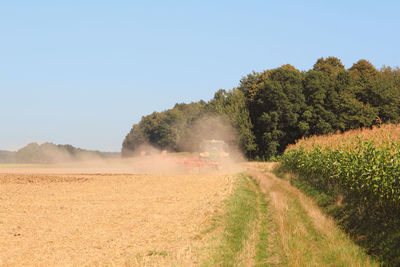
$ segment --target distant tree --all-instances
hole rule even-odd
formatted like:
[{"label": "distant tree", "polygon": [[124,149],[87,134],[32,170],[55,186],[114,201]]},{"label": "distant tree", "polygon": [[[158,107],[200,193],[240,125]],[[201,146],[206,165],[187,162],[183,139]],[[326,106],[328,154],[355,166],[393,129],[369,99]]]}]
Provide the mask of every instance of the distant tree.
[{"label": "distant tree", "polygon": [[326,73],[329,77],[334,78],[337,74],[345,69],[344,66],[338,58],[334,57],[329,57],[325,59],[320,57],[314,65],[313,68],[314,71],[318,71]]},{"label": "distant tree", "polygon": [[140,123],[138,124],[134,124],[131,130],[125,138],[123,142],[122,147],[121,153],[122,157],[126,157],[133,156],[139,147],[144,144],[148,143],[148,139],[141,124]]},{"label": "distant tree", "polygon": [[177,104],[171,109],[161,112],[155,112],[147,116],[142,117],[141,121],[133,126],[131,130],[125,138],[122,145],[122,154],[124,157],[133,155],[139,152],[136,150],[144,144],[148,144],[160,149],[167,149],[171,151],[180,151],[188,130],[193,122],[205,112],[205,107],[206,103],[203,101],[193,103],[187,104]]},{"label": "distant tree", "polygon": [[40,146],[36,143],[31,143],[17,151],[16,155],[16,159],[18,163],[44,163],[44,157],[43,153],[40,148]]},{"label": "distant tree", "polygon": [[359,86],[363,86],[368,83],[373,81],[376,77],[378,73],[378,72],[374,66],[368,61],[364,59],[361,59],[350,68],[349,71],[355,84]]},{"label": "distant tree", "polygon": [[96,159],[105,157],[101,151],[86,150],[74,147],[71,145],[56,145],[52,143],[44,143],[40,145],[36,143],[31,143],[17,151],[15,155],[17,163],[49,163],[66,162],[79,160]]},{"label": "distant tree", "polygon": [[[267,70],[261,73],[255,72],[254,71],[250,74],[249,74],[245,77],[244,77],[240,80],[240,84],[238,88],[241,92],[242,91],[246,99],[250,103],[254,101],[254,97],[256,94],[258,89],[258,85],[268,78],[269,73],[270,74],[271,70]],[[251,106],[248,106],[248,109],[251,109]]]},{"label": "distant tree", "polygon": [[0,163],[16,163],[16,152],[8,151],[6,151],[0,150]]}]

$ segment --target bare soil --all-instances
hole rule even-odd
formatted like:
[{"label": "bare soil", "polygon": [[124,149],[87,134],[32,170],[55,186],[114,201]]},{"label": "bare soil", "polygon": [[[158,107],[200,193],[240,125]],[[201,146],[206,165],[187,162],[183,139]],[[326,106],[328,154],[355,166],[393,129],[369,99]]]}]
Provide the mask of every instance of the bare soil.
[{"label": "bare soil", "polygon": [[[28,166],[26,171],[19,166],[19,174],[0,167],[0,203],[0,265],[11,266],[29,265],[42,266],[113,265],[170,266],[176,264],[183,266],[196,265],[199,261],[204,245],[201,236],[202,231],[210,222],[213,213],[230,192],[233,182],[232,176],[223,174],[183,174],[177,175],[109,174],[102,170],[94,174],[80,173],[80,169],[70,169],[66,170],[46,169],[46,174],[32,173],[32,166]],[[64,172],[70,174],[58,174]]]}]

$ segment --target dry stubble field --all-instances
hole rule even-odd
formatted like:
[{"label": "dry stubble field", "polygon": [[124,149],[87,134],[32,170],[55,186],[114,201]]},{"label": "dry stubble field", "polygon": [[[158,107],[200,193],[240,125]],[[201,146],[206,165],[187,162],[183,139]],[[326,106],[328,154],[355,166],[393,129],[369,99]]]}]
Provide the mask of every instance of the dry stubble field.
[{"label": "dry stubble field", "polygon": [[198,263],[204,250],[205,242],[199,235],[210,222],[212,216],[232,189],[233,179],[231,175],[217,174],[182,174],[178,175],[144,174],[108,174],[104,168],[98,172],[91,169],[92,174],[71,167],[67,169],[35,168],[31,166],[16,168],[9,168],[2,166],[0,170],[0,265],[12,266],[29,265],[73,266],[90,265],[171,265],[175,264],[186,266]]}]

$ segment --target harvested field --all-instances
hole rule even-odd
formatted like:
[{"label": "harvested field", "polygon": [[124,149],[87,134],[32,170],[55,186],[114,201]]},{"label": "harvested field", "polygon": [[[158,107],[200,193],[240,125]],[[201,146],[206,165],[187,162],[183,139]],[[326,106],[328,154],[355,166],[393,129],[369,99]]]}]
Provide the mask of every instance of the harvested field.
[{"label": "harvested field", "polygon": [[[199,262],[204,246],[200,233],[209,223],[214,212],[231,191],[234,176],[222,174],[205,174],[201,175],[191,174],[180,175],[112,174],[103,173],[93,174],[75,174],[73,169],[70,174],[52,174],[49,170],[44,174],[29,174],[21,169],[21,175],[7,171],[0,175],[0,265],[18,266],[23,265],[59,266],[72,265],[168,265],[178,264],[184,266],[193,265]],[[61,173],[54,168],[53,173]]]}]

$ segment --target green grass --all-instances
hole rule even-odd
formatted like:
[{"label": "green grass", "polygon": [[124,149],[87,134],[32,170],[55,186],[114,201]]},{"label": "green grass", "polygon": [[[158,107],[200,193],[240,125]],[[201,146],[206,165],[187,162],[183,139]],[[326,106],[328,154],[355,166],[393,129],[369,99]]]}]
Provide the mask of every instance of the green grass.
[{"label": "green grass", "polygon": [[[244,250],[249,249],[244,247],[246,242],[249,242],[250,235],[254,234],[256,244],[251,243],[250,254],[253,254],[254,261],[261,263],[266,261],[269,256],[267,249],[268,244],[269,228],[268,226],[271,221],[267,216],[267,204],[255,181],[245,174],[240,174],[237,181],[236,188],[232,195],[226,201],[226,205],[224,215],[220,218],[220,223],[223,229],[218,246],[214,248],[211,257],[203,266],[241,266],[248,263],[242,261],[242,254]],[[215,223],[211,228],[215,229]]]},{"label": "green grass", "polygon": [[[293,193],[282,187],[282,190],[285,191],[289,199],[286,223],[287,229],[294,228],[298,225],[303,225],[306,234],[296,231],[288,236],[289,252],[299,251],[300,259],[296,259],[296,261],[308,266],[377,266],[375,259],[367,256],[365,250],[356,245],[342,230],[337,227],[333,227],[328,234],[318,231],[315,224],[308,215],[306,210],[299,200]],[[292,185],[304,192],[316,201],[318,206],[322,207],[324,211],[331,215],[337,214],[339,208],[336,204],[336,200],[333,196],[320,191],[306,182],[293,178],[289,178]],[[287,179],[284,168],[273,170],[282,178]],[[293,260],[289,259],[289,263],[294,264]]]},{"label": "green grass", "polygon": [[211,226],[205,230],[202,234],[214,233],[215,239],[207,258],[201,266],[373,266],[377,265],[363,250],[352,242],[329,218],[324,217],[315,203],[300,193],[286,181],[274,178],[270,175],[261,179],[257,176],[253,177],[246,174],[239,174],[234,191],[228,198],[223,212],[213,219]]},{"label": "green grass", "polygon": [[278,236],[273,234],[277,232],[277,226],[274,221],[270,210],[269,209],[270,204],[266,196],[259,191],[260,223],[260,227],[258,239],[256,246],[255,262],[254,266],[272,266],[274,261],[278,261],[282,262],[281,248],[279,244]]},{"label": "green grass", "polygon": [[[329,237],[317,230],[311,218],[307,214],[306,210],[296,198],[292,196],[289,202],[289,207],[287,216],[288,224],[290,222],[295,230],[296,224],[304,226],[304,233],[298,231],[294,231],[290,238],[289,244],[290,251],[300,251],[301,257],[289,262],[296,264],[300,258],[302,264],[313,266],[342,266],[357,265],[360,261],[367,265],[367,258],[364,252],[350,241],[346,236],[336,229],[331,232]],[[333,240],[338,244],[334,246],[328,245],[333,243]]]},{"label": "green grass", "polygon": [[252,189],[252,181],[242,174],[239,179],[236,191],[228,198],[224,222],[225,227],[221,246],[217,247],[217,252],[214,257],[213,263],[220,266],[234,266],[238,255],[243,247],[244,240],[246,240],[251,230],[250,227],[251,222],[256,219],[258,215],[257,208],[257,194]]}]

